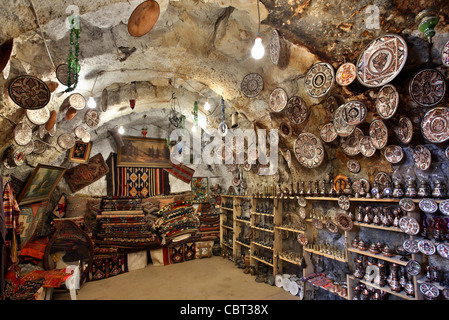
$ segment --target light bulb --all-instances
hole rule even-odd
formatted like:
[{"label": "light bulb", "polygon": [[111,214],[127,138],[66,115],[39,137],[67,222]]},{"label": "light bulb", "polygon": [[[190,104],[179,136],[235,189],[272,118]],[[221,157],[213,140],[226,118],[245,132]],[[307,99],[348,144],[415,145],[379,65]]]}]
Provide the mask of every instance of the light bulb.
[{"label": "light bulb", "polygon": [[265,50],[262,44],[262,38],[259,36],[257,36],[253,47],[251,51],[252,57],[255,59],[261,59],[264,55]]},{"label": "light bulb", "polygon": [[207,111],[211,110],[210,109],[210,105],[207,99],[204,105],[204,109]]},{"label": "light bulb", "polygon": [[92,95],[91,95],[87,103],[88,107],[91,109],[97,108],[96,107],[96,103]]},{"label": "light bulb", "polygon": [[120,125],[119,130],[118,128],[118,133],[122,135],[122,133],[123,135],[125,131],[123,125]]}]

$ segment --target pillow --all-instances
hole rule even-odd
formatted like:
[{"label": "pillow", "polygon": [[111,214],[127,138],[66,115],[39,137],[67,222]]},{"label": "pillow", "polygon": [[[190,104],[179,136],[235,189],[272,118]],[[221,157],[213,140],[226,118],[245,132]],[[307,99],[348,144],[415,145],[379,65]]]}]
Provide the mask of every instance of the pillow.
[{"label": "pillow", "polygon": [[45,252],[46,247],[48,243],[49,239],[48,237],[44,237],[44,238],[35,239],[35,240],[28,242],[20,252],[19,257],[20,261],[23,262],[28,262],[28,261],[34,264],[37,264],[37,260],[42,260]]},{"label": "pillow", "polygon": [[89,200],[90,199],[73,196],[67,196],[67,209],[65,217],[66,218],[84,217],[86,213],[87,209],[87,204]]},{"label": "pillow", "polygon": [[53,213],[57,218],[61,218],[64,217],[67,211],[67,206],[66,195],[64,194],[62,194],[55,208],[54,207]]}]

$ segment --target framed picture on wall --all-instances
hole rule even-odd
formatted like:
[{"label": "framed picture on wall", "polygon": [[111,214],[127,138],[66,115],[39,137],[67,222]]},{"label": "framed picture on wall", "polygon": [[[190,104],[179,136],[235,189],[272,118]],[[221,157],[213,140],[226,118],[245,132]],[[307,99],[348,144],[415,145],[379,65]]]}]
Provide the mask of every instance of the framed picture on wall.
[{"label": "framed picture on wall", "polygon": [[74,147],[71,148],[69,154],[69,161],[77,163],[87,163],[89,160],[92,144],[91,142],[86,143],[82,141],[76,141]]},{"label": "framed picture on wall", "polygon": [[208,178],[206,177],[193,177],[191,181],[191,186],[192,202],[195,203],[202,203],[207,201],[208,197]]},{"label": "framed picture on wall", "polygon": [[170,155],[170,151],[167,145],[166,139],[161,139],[137,137],[122,137],[123,142],[123,146],[118,148],[117,157],[117,167],[141,167],[164,168],[171,168],[172,166]]},{"label": "framed picture on wall", "polygon": [[40,164],[38,165],[28,179],[24,187],[18,197],[17,200],[19,204],[26,204],[48,200],[57,185],[64,174],[66,169],[62,167],[58,167]]}]

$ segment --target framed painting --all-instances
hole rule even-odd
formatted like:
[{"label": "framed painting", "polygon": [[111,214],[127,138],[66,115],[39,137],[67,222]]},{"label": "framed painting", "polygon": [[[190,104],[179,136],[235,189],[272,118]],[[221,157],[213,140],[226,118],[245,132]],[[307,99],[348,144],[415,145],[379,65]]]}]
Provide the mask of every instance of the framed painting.
[{"label": "framed painting", "polygon": [[57,185],[64,174],[66,169],[62,167],[58,167],[40,164],[38,165],[28,179],[24,187],[19,195],[17,200],[20,205],[43,201],[48,200]]},{"label": "framed painting", "polygon": [[192,202],[195,203],[202,203],[207,201],[208,197],[207,191],[208,189],[208,178],[206,177],[193,177],[191,181],[191,186]]},{"label": "framed painting", "polygon": [[123,142],[123,146],[118,148],[117,157],[117,167],[141,167],[164,168],[171,168],[172,166],[170,155],[170,151],[167,145],[166,139],[161,139],[137,137],[122,137]]},{"label": "framed painting", "polygon": [[91,142],[86,143],[82,141],[76,141],[74,147],[71,148],[69,154],[69,161],[77,163],[87,163],[89,160],[92,144]]}]

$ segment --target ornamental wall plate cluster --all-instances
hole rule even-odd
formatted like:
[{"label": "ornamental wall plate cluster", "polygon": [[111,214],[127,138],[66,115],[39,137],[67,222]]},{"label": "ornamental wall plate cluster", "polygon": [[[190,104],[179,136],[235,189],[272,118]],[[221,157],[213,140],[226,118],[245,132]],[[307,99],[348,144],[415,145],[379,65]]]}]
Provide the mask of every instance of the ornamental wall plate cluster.
[{"label": "ornamental wall plate cluster", "polygon": [[289,99],[287,103],[286,110],[287,117],[290,121],[291,123],[296,125],[299,124],[303,123],[307,118],[308,114],[308,108],[304,100],[298,96],[294,96]]},{"label": "ornamental wall plate cluster", "polygon": [[384,150],[384,156],[387,161],[394,164],[399,163],[403,158],[404,154],[403,150],[400,146],[396,145],[388,145]]},{"label": "ornamental wall plate cluster", "polygon": [[449,140],[449,108],[445,107],[436,107],[425,114],[421,122],[421,131],[425,139],[431,142],[436,143],[441,143]]},{"label": "ornamental wall plate cluster", "polygon": [[315,168],[319,166],[323,162],[324,158],[324,148],[320,140],[316,136],[311,133],[301,133],[295,141],[294,146],[294,152],[295,156],[300,164],[307,168]]},{"label": "ornamental wall plate cluster", "polygon": [[358,101],[349,101],[343,105],[342,116],[343,121],[347,124],[352,126],[357,125],[361,123],[365,120],[367,114],[367,110],[365,105],[362,102]]},{"label": "ornamental wall plate cluster", "polygon": [[49,102],[51,97],[51,93],[48,87],[45,82],[33,76],[27,75],[23,75],[17,77],[11,81],[8,88],[9,94],[14,103],[23,108],[28,109],[34,110],[42,108],[46,106]]},{"label": "ornamental wall plate cluster", "polygon": [[433,106],[439,103],[443,99],[446,89],[445,79],[441,72],[433,69],[425,69],[416,73],[413,77],[410,82],[409,88],[410,94],[413,100],[418,104],[422,106],[427,107]]},{"label": "ornamental wall plate cluster", "polygon": [[264,82],[262,76],[256,73],[251,73],[246,75],[243,79],[241,83],[241,90],[243,94],[247,97],[251,98],[255,97],[259,95],[263,89],[264,85]]},{"label": "ornamental wall plate cluster", "polygon": [[390,34],[386,34],[375,39],[367,45],[360,55],[356,64],[357,72],[357,77],[361,84],[367,87],[380,87],[392,81],[400,72],[404,66],[407,59],[408,51],[407,45],[404,39],[398,35]]},{"label": "ornamental wall plate cluster", "polygon": [[354,64],[349,62],[343,64],[337,69],[336,76],[336,82],[341,86],[347,86],[351,84],[356,78],[357,76],[356,72],[356,68]]},{"label": "ornamental wall plate cluster", "polygon": [[428,169],[430,169],[429,168],[431,164],[431,154],[430,150],[426,147],[422,145],[419,145],[415,147],[413,154],[413,160],[417,168],[424,171]]},{"label": "ornamental wall plate cluster", "polygon": [[387,84],[381,88],[378,94],[375,105],[376,105],[376,109],[379,115],[384,119],[388,119],[392,117],[395,113],[397,109],[399,102],[399,95],[395,87],[391,84]]},{"label": "ornamental wall plate cluster", "polygon": [[387,143],[388,139],[388,130],[385,124],[382,120],[378,119],[371,121],[371,123],[369,129],[369,134],[371,141],[373,145],[376,149],[381,149],[385,147]]},{"label": "ornamental wall plate cluster", "polygon": [[306,75],[304,85],[305,83],[305,90],[311,97],[315,98],[319,98],[324,96],[330,91],[333,86],[335,82],[335,73],[333,67],[328,63],[322,62],[318,62],[313,65],[309,70]]},{"label": "ornamental wall plate cluster", "polygon": [[283,110],[286,106],[288,101],[288,97],[286,92],[284,89],[280,88],[276,88],[271,92],[269,100],[269,105],[271,109],[275,112],[279,112]]}]

